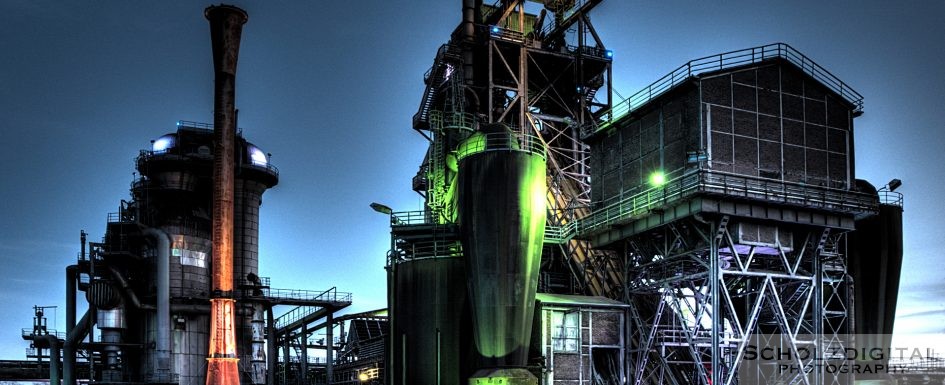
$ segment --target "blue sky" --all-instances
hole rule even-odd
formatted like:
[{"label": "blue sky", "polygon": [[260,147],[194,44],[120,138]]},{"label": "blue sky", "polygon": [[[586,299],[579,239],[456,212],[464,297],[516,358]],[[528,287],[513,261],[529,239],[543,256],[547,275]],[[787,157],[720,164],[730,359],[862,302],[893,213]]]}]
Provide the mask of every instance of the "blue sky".
[{"label": "blue sky", "polygon": [[[245,28],[238,73],[237,98],[244,135],[272,156],[283,177],[279,185],[264,196],[260,228],[261,275],[271,277],[273,286],[322,289],[334,286],[354,293],[356,310],[384,307],[385,277],[382,267],[389,242],[386,219],[370,210],[369,203],[380,202],[403,210],[419,206],[419,198],[409,187],[425,149],[425,141],[409,127],[422,91],[422,77],[437,50],[460,20],[460,0],[450,1],[238,2],[251,16]],[[0,191],[0,244],[4,276],[0,283],[0,359],[21,359],[27,344],[18,337],[20,328],[31,326],[31,305],[64,305],[64,266],[75,262],[80,228],[94,240],[102,237],[106,218],[128,194],[135,155],[153,139],[175,129],[176,120],[212,121],[212,74],[208,28],[201,12],[208,3],[185,1],[161,2],[6,0],[0,3],[0,127],[4,144]],[[855,121],[857,176],[878,185],[900,177],[906,197],[905,260],[896,332],[945,333],[945,283],[938,245],[945,237],[945,167],[940,157],[945,145],[942,104],[945,99],[945,51],[940,49],[945,1],[822,1],[766,2],[740,1],[606,1],[596,8],[592,19],[607,47],[615,51],[614,86],[625,97],[692,58],[780,41],[791,44],[865,95],[865,114]],[[61,307],[55,320],[62,329],[65,314]]]}]

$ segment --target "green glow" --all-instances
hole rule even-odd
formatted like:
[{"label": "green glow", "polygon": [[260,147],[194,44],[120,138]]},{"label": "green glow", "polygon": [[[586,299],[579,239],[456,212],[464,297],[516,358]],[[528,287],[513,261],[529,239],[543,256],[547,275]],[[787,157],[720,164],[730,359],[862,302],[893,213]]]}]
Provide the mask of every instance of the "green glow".
[{"label": "green glow", "polygon": [[498,369],[483,369],[476,372],[467,380],[467,385],[539,385],[538,378],[526,370],[521,368],[500,368]]},{"label": "green glow", "polygon": [[480,132],[475,132],[468,138],[457,146],[456,153],[456,158],[461,159],[473,154],[484,151],[486,148],[486,138],[484,134]]},{"label": "green glow", "polygon": [[495,376],[497,377],[480,378],[476,378],[470,379],[470,384],[481,385],[498,385],[502,384],[503,385],[512,383],[513,378],[508,377],[504,376]]},{"label": "green glow", "polygon": [[451,152],[446,154],[446,158],[445,161],[447,169],[451,172],[455,174],[458,170],[458,162],[457,158],[455,154]]},{"label": "green glow", "polygon": [[[507,220],[518,222],[518,232],[523,238],[521,254],[521,274],[525,281],[505,284],[522,285],[521,297],[516,303],[530,308],[516,321],[531,324],[533,307],[542,252],[547,210],[546,196],[547,192],[546,165],[545,160],[540,156],[529,154],[522,164],[521,173],[517,176],[519,189],[517,199],[521,201],[520,212],[515,217]],[[477,326],[477,348],[484,357],[502,357],[529,345],[531,327],[513,322],[508,324],[497,324],[483,323]],[[490,384],[508,384],[508,382],[494,382],[503,381],[501,377],[492,377]]]},{"label": "green glow", "polygon": [[649,178],[649,182],[652,187],[659,187],[663,186],[666,182],[666,178],[664,174],[661,170],[657,170],[650,174]]},{"label": "green glow", "polygon": [[[475,346],[481,356],[488,359],[499,358],[526,363],[525,357],[517,357],[526,351],[530,341],[535,297],[542,251],[547,211],[547,170],[544,158],[538,154],[521,151],[496,149],[469,156],[460,161],[460,172],[457,195],[464,195],[458,203],[464,211],[459,217],[460,227],[467,226],[464,230],[464,252],[469,263],[467,273],[472,279],[469,290],[472,312],[475,319],[473,326]],[[500,376],[493,376],[492,385]],[[498,145],[506,145],[499,139]]]}]

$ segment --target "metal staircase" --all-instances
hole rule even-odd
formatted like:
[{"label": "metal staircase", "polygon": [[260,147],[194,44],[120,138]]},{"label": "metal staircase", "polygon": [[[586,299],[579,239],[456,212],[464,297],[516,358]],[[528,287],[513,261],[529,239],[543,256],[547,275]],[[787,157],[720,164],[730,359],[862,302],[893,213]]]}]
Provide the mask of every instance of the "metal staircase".
[{"label": "metal staircase", "polygon": [[439,49],[432,66],[424,75],[424,81],[426,85],[418,111],[413,117],[413,128],[417,130],[430,129],[430,112],[433,106],[435,97],[437,91],[448,79],[451,74],[461,68],[462,61],[461,53],[458,47],[448,44],[444,44]]}]

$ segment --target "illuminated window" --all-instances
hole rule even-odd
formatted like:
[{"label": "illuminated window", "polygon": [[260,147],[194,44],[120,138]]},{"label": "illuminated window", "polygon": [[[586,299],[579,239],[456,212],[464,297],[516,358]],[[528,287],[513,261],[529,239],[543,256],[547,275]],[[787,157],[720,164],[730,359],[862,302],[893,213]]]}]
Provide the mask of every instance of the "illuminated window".
[{"label": "illuminated window", "polygon": [[578,352],[580,344],[579,342],[580,324],[579,312],[573,311],[569,312],[559,311],[554,311],[552,314],[552,340],[553,350],[557,352]]}]

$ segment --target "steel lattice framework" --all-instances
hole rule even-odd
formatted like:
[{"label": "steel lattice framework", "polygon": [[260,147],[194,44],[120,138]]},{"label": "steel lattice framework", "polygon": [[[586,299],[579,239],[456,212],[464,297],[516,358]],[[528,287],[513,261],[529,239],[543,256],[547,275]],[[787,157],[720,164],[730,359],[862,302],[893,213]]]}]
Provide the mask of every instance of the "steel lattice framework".
[{"label": "steel lattice framework", "polygon": [[[630,339],[636,343],[629,357],[634,384],[734,384],[741,378],[755,378],[759,384],[782,380],[786,383],[845,384],[849,380],[838,374],[827,374],[815,370],[816,376],[809,378],[802,376],[772,378],[769,373],[750,373],[739,365],[749,344],[759,344],[758,338],[777,336],[786,349],[800,357],[799,349],[818,347],[822,350],[844,349],[846,342],[841,336],[849,331],[849,278],[844,257],[845,235],[829,227],[799,227],[794,232],[803,238],[796,248],[754,246],[737,243],[730,226],[730,217],[724,215],[713,218],[690,217],[626,239],[622,244],[626,265],[626,302],[631,304]],[[811,358],[798,363],[809,370],[817,363]]]},{"label": "steel lattice framework", "polygon": [[[593,131],[604,113],[611,108],[611,52],[607,50],[594,29],[588,14],[601,0],[547,2],[538,14],[527,12],[525,0],[502,0],[491,6],[476,6],[480,11],[472,29],[474,37],[461,38],[457,36],[440,48],[429,71],[425,75],[426,90],[413,120],[413,127],[431,142],[428,153],[413,183],[414,189],[425,197],[430,222],[449,223],[455,219],[450,187],[454,174],[449,170],[457,144],[486,125],[504,124],[522,136],[535,135],[547,150],[549,229],[560,229],[589,213],[590,192],[589,146],[580,139],[581,132]],[[613,253],[592,250],[587,241],[550,237],[543,258],[542,286],[547,291],[608,293],[614,295],[621,291],[611,268]]]}]

